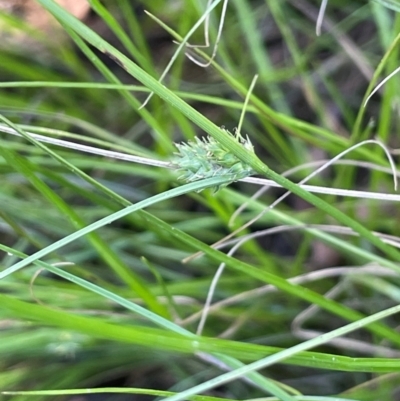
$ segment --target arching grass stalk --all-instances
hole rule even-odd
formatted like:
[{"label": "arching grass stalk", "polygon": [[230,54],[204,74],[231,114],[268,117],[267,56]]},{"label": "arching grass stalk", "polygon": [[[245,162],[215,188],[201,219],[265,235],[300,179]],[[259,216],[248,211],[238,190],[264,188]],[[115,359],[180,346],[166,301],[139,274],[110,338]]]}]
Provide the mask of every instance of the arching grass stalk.
[{"label": "arching grass stalk", "polygon": [[[205,62],[200,61],[195,58],[187,52],[185,54],[190,60],[201,67],[207,68],[206,67],[210,66],[217,53],[218,45],[221,39],[223,27],[224,25],[227,7],[229,0],[224,0],[223,2],[219,24],[218,28],[217,37],[216,37],[212,52],[209,60]],[[206,10],[207,16],[204,22],[204,33],[205,45],[195,45],[187,44],[187,47],[192,48],[207,48],[210,46],[209,31],[210,14]],[[206,9],[208,10],[211,5],[211,0],[208,0]]]},{"label": "arching grass stalk", "polygon": [[91,233],[97,229],[113,222],[129,214],[161,201],[187,193],[200,190],[211,187],[218,187],[230,182],[232,182],[232,176],[216,176],[214,177],[184,185],[154,196],[150,198],[129,206],[121,210],[95,222],[79,230],[41,250],[21,261],[0,272],[0,280],[39,259],[85,235]]},{"label": "arching grass stalk", "polygon": [[[170,61],[164,70],[158,81],[160,83],[165,77],[171,68],[176,59],[181,51],[186,45],[188,41],[191,36],[198,28],[202,23],[207,21],[211,12],[222,0],[216,0],[210,4],[210,1],[207,5],[207,9],[192,28],[188,32],[179,45],[173,56],[172,56]],[[145,107],[151,98],[156,92],[152,91],[140,107],[141,108]],[[226,9],[226,3],[223,8]],[[222,26],[221,29],[222,31]]]},{"label": "arching grass stalk", "polygon": [[[374,88],[378,79],[390,57],[395,50],[398,46],[400,42],[400,32],[393,41],[391,45],[384,55],[375,71],[373,76],[364,95],[362,102],[362,107],[360,107],[351,135],[351,139],[354,143],[358,141],[361,130],[361,126],[362,122],[366,109],[366,105],[369,99],[375,92]],[[391,73],[389,77],[393,76]]]}]

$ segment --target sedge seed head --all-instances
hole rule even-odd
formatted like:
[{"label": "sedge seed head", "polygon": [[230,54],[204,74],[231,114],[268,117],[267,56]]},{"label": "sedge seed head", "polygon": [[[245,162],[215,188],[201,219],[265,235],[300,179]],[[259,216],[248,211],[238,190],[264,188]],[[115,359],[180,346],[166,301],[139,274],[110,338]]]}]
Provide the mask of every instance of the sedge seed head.
[{"label": "sedge seed head", "polygon": [[[239,180],[255,173],[252,168],[244,163],[233,154],[225,148],[212,137],[207,136],[200,139],[196,137],[194,141],[190,141],[186,143],[176,144],[177,150],[174,154],[171,164],[182,174],[178,178],[187,182],[191,182],[217,176],[225,176],[230,178],[232,182]],[[225,131],[247,150],[254,153],[254,147],[248,137],[244,138],[237,131],[233,134],[226,130]],[[221,187],[230,184],[228,183],[213,189],[216,191]]]}]

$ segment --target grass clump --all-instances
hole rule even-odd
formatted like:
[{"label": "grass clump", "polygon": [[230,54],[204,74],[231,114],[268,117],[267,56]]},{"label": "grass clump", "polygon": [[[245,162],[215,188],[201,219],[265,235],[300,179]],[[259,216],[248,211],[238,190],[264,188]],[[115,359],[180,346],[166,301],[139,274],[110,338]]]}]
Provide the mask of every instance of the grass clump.
[{"label": "grass clump", "polygon": [[[41,12],[51,14],[61,24],[55,42],[43,34],[43,28],[19,22],[20,16],[2,12],[2,23],[19,29],[13,45],[0,48],[0,121],[0,251],[1,392],[4,399],[72,399],[75,394],[85,394],[86,399],[130,399],[133,394],[167,398],[171,401],[186,399],[356,400],[395,399],[399,390],[398,275],[400,258],[397,217],[398,196],[392,193],[398,142],[396,133],[397,75],[392,76],[363,106],[379,80],[397,68],[399,15],[395,3],[385,1],[345,3],[335,0],[323,3],[324,15],[312,1],[259,1],[241,0],[198,2],[138,2],[135,9],[129,1],[89,1],[92,12],[80,21],[52,0],[36,0]],[[265,185],[264,178],[282,188],[264,188],[254,197],[255,181]],[[17,40],[31,31],[35,53]],[[351,148],[354,160],[343,159]],[[255,75],[259,76],[256,85],[249,85]],[[206,38],[199,28],[206,26]]]}]

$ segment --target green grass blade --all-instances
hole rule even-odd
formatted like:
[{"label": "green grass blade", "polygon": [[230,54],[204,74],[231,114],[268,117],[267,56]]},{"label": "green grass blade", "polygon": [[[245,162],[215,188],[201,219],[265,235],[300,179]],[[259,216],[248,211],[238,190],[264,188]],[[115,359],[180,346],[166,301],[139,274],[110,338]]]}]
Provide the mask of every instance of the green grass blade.
[{"label": "green grass blade", "polygon": [[290,348],[241,368],[239,368],[234,371],[226,373],[187,390],[181,392],[173,396],[166,398],[167,401],[180,401],[192,396],[224,384],[240,377],[247,372],[261,369],[281,361],[301,351],[307,350],[314,347],[325,343],[332,339],[359,329],[359,328],[386,317],[400,312],[400,306],[396,306],[367,317],[361,320],[332,331],[328,334],[323,335]]}]

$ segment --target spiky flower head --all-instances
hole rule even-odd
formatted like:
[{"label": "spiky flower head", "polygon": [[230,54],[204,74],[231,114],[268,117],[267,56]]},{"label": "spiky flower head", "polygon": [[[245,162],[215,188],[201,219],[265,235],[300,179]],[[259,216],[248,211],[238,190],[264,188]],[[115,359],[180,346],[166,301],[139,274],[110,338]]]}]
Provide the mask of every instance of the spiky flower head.
[{"label": "spiky flower head", "polygon": [[[207,136],[200,139],[196,137],[194,142],[190,141],[186,143],[176,144],[178,150],[170,163],[183,174],[178,178],[187,182],[192,182],[203,179],[218,176],[224,176],[228,178],[233,182],[251,175],[255,173],[253,169],[244,163],[233,154],[225,148],[212,137]],[[230,135],[240,144],[248,150],[254,153],[254,149],[249,138],[243,138],[238,131],[234,134],[224,130]],[[214,189],[216,193],[220,188],[229,184],[229,182]]]}]

